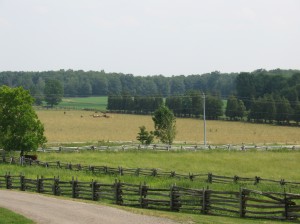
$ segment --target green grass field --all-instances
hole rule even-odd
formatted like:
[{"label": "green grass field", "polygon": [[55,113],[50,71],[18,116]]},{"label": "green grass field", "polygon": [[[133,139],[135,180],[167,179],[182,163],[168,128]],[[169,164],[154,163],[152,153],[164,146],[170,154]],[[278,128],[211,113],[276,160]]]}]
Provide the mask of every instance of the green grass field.
[{"label": "green grass field", "polygon": [[3,208],[0,207],[0,224],[33,224],[34,222],[28,219],[21,215],[15,213],[7,209]]},{"label": "green grass field", "polygon": [[[120,166],[124,168],[156,168],[162,171],[175,171],[181,174],[206,174],[210,172],[216,175],[248,177],[254,178],[256,176],[263,178],[277,180],[285,179],[287,181],[300,181],[298,171],[300,168],[300,152],[260,152],[252,151],[246,152],[222,151],[193,152],[140,152],[136,151],[122,152],[91,152],[69,153],[38,153],[39,160],[50,162],[60,161],[66,163],[86,165],[106,166],[116,168]],[[122,176],[116,175],[93,174],[89,172],[79,172],[62,169],[52,168],[47,169],[42,167],[25,167],[10,165],[0,165],[0,173],[4,174],[7,172],[14,174],[24,173],[24,175],[34,178],[36,175],[47,177],[59,176],[66,180],[70,180],[72,176],[76,177],[81,181],[90,181],[93,179],[97,179],[102,182],[111,183],[117,178],[124,182],[137,184],[144,182],[153,187],[163,187],[167,188],[175,183],[179,186],[191,188],[202,188],[210,185],[210,188],[216,189],[239,190],[240,185],[236,184],[207,184],[204,178],[193,181],[182,179],[167,178],[145,177],[141,176],[139,177],[126,175]],[[282,192],[284,189],[278,184],[274,184],[262,183],[256,186],[251,182],[242,186],[250,189],[266,191],[275,191]],[[296,193],[300,193],[300,189],[293,189],[287,188],[286,190]]]},{"label": "green grass field", "polygon": [[261,152],[253,151],[228,151],[210,150],[212,151],[182,152],[133,151],[123,152],[90,152],[85,151],[77,153],[38,153],[38,158],[42,161],[53,161],[70,162],[74,164],[94,165],[116,167],[121,166],[125,168],[156,168],[167,171],[175,171],[179,173],[206,173],[210,172],[222,175],[231,176],[235,175],[249,177],[259,176],[273,179],[300,180],[298,171],[300,168],[300,152],[294,151],[280,151],[276,152],[266,151]]},{"label": "green grass field", "polygon": [[78,109],[89,109],[96,110],[105,111],[107,106],[107,96],[100,96],[98,97],[85,97],[63,98],[62,102],[58,105],[58,107],[62,107]]}]

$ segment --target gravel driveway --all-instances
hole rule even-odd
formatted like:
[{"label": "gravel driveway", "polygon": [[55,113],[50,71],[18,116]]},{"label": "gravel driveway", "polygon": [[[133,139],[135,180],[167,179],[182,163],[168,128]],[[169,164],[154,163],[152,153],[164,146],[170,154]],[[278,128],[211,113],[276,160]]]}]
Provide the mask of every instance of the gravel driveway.
[{"label": "gravel driveway", "polygon": [[30,193],[6,190],[0,190],[0,207],[4,207],[31,219],[40,224],[49,223],[54,224],[74,224],[78,223],[87,224],[155,224],[175,224],[176,222],[168,219],[136,214],[115,208],[105,206],[96,204],[91,204],[87,203],[44,196],[40,194],[34,194]]}]

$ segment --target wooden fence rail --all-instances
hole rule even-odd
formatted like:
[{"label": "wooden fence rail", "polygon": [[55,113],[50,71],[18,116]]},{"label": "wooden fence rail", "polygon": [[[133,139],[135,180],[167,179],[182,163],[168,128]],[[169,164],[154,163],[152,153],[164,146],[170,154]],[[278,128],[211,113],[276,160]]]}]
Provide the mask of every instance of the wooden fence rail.
[{"label": "wooden fence rail", "polygon": [[185,188],[174,185],[169,188],[151,188],[145,184],[135,184],[123,183],[117,180],[111,184],[102,183],[95,181],[85,182],[81,182],[73,178],[68,181],[63,181],[56,177],[50,178],[38,177],[34,179],[27,178],[23,175],[13,175],[7,173],[4,175],[0,176],[0,188],[11,189],[18,189],[22,191],[28,191],[90,200],[99,201],[104,201],[115,204],[125,206],[139,207],[148,209],[165,210],[177,212],[185,212],[199,214],[205,214],[246,218],[270,219],[283,220],[297,220],[300,216],[300,195],[288,193],[261,192],[247,189],[240,189],[240,191],[216,191],[209,189],[193,189]]},{"label": "wooden fence rail", "polygon": [[209,145],[206,147],[203,145],[189,145],[185,144],[179,145],[154,144],[149,145],[133,144],[127,144],[124,142],[122,142],[123,145],[101,146],[96,146],[92,145],[86,146],[71,147],[61,146],[56,147],[42,148],[38,149],[39,152],[71,152],[91,150],[95,151],[115,151],[138,150],[143,150],[147,151],[151,150],[162,151],[190,151],[218,149],[221,150],[254,150],[252,149],[265,151],[270,150],[279,150],[283,149],[294,150],[300,150],[300,145],[243,145],[233,145],[229,144],[225,145]]},{"label": "wooden fence rail", "polygon": [[201,174],[195,174],[191,173],[187,174],[181,174],[174,171],[164,171],[160,169],[132,168],[115,167],[86,165],[67,163],[56,161],[45,162],[26,158],[21,161],[20,158],[7,156],[3,155],[0,159],[0,163],[19,164],[33,166],[35,165],[47,168],[57,168],[80,171],[90,172],[99,174],[114,175],[119,175],[146,176],[161,177],[170,178],[187,179],[191,181],[199,181],[206,182],[211,184],[216,183],[227,184],[234,183],[238,184],[249,183],[257,184],[262,183],[266,183],[277,184],[283,186],[300,187],[300,182],[296,181],[288,181],[284,179],[279,180],[275,180],[263,178],[257,176],[253,177],[241,177],[236,175],[232,177],[226,176],[216,175],[211,173]]}]

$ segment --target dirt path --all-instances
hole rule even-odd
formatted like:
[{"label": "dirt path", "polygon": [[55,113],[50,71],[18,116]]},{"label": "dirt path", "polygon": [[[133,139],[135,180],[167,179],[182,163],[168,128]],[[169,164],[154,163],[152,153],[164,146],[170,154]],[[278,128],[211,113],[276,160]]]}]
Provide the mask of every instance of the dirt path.
[{"label": "dirt path", "polygon": [[54,224],[62,224],[60,223],[69,224],[103,224],[133,224],[137,223],[146,224],[175,224],[176,222],[166,219],[143,215],[135,214],[122,210],[116,208],[108,207],[102,205],[90,204],[82,202],[60,199],[44,196],[40,194],[34,194],[23,192],[4,190],[0,190],[0,207],[7,208],[15,212],[23,215],[40,224],[49,223]]}]

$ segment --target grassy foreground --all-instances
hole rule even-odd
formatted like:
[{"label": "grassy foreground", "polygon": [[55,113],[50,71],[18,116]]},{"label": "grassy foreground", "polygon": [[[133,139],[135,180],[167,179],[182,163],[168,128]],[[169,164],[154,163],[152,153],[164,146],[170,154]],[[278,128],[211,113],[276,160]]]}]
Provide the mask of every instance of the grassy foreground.
[{"label": "grassy foreground", "polygon": [[[93,117],[94,112],[90,111],[63,111],[42,110],[37,112],[39,118],[45,126],[45,133],[49,143],[74,142],[120,141],[136,141],[136,137],[140,126],[144,125],[149,131],[153,129],[153,122],[151,116],[116,114],[110,114],[110,118],[106,118],[102,117],[98,118]],[[300,128],[294,127],[279,126],[264,124],[255,124],[239,122],[213,121],[207,121],[207,138],[208,144],[240,144],[244,143],[249,144],[300,144]],[[203,144],[203,120],[197,119],[177,118],[177,135],[175,141],[180,143],[187,142],[193,144]]]},{"label": "grassy foreground", "polygon": [[34,222],[28,219],[21,215],[15,213],[7,209],[3,208],[0,207],[0,224],[33,224]]}]

